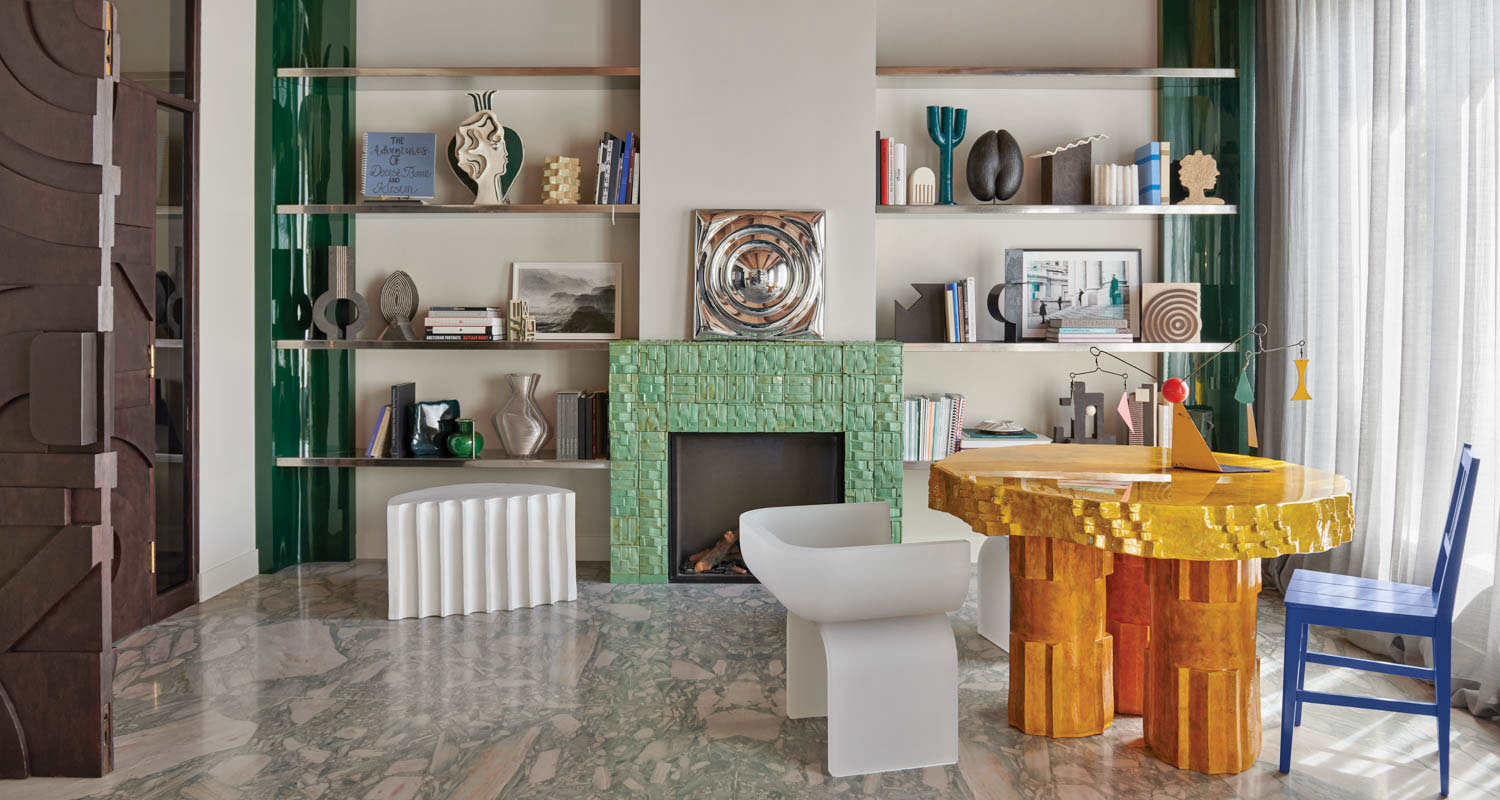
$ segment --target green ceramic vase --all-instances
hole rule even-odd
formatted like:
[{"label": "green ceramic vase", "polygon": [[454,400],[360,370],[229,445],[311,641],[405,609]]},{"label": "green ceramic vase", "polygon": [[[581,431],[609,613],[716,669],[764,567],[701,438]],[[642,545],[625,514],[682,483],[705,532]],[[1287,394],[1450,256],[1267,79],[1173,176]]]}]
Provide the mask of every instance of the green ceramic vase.
[{"label": "green ceramic vase", "polygon": [[464,418],[456,419],[457,431],[446,439],[446,446],[449,452],[454,456],[462,458],[477,458],[484,445],[484,439],[482,434],[475,432],[474,419]]}]

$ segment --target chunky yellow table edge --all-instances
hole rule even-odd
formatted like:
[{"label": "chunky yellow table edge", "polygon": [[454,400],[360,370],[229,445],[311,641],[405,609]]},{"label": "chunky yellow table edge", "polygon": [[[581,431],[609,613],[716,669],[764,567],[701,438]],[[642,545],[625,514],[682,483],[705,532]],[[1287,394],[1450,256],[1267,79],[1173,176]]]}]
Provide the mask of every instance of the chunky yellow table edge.
[{"label": "chunky yellow table edge", "polygon": [[[1350,492],[1287,502],[1197,506],[1151,500],[1171,483],[1138,482],[1132,488],[1132,500],[1109,499],[1109,493],[1059,489],[1055,478],[988,478],[982,481],[954,473],[941,461],[932,465],[929,477],[929,507],[963,519],[975,532],[985,535],[1044,536],[1111,552],[1157,559],[1183,559],[1199,561],[1237,560],[1326,551],[1350,540],[1353,528],[1353,500]],[[1246,456],[1215,454],[1224,463],[1275,468],[1283,462]],[[1172,472],[1179,481],[1234,481],[1240,475]]]},{"label": "chunky yellow table edge", "polygon": [[[1108,499],[1111,492],[1057,478],[1004,477],[983,482],[956,474],[937,463],[930,472],[930,507],[962,518],[983,535],[1011,535],[1010,723],[1024,732],[1052,737],[1089,736],[1109,728],[1115,712],[1142,714],[1146,744],[1157,757],[1178,767],[1208,773],[1239,773],[1252,766],[1261,749],[1259,661],[1255,651],[1256,598],[1260,590],[1259,557],[1325,550],[1349,540],[1352,533],[1352,496],[1339,476],[1332,486],[1344,491],[1288,503],[1192,506],[1157,483],[1134,483],[1128,499]],[[1181,476],[1179,486],[1197,483],[1206,495],[1220,479],[1212,474]],[[1278,461],[1223,455],[1223,462],[1277,468]]]}]

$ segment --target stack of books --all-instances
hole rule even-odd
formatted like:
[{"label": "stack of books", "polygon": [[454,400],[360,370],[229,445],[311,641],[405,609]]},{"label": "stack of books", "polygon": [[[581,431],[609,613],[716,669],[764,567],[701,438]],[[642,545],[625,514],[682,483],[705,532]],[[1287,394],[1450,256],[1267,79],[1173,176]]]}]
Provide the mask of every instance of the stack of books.
[{"label": "stack of books", "polygon": [[1131,342],[1134,337],[1129,321],[1123,318],[1070,316],[1072,317],[1055,317],[1049,320],[1046,341],[1051,342],[1094,343],[1108,343]]},{"label": "stack of books", "polygon": [[556,393],[557,411],[556,458],[560,460],[599,459],[609,459],[608,410],[608,392],[603,390],[593,391],[568,390]]},{"label": "stack of books", "polygon": [[597,157],[597,178],[593,203],[598,204],[630,204],[639,203],[640,137],[633,132],[628,132],[624,140],[606,131],[598,146]]},{"label": "stack of books", "polygon": [[1138,172],[1138,204],[1143,205],[1170,205],[1170,143],[1165,141],[1147,143],[1135,151],[1135,165]]},{"label": "stack of books", "polygon": [[1022,428],[1016,430],[1002,433],[975,429],[965,429],[959,441],[959,449],[964,450],[1051,443],[1051,439]]},{"label": "stack of books", "polygon": [[976,285],[974,276],[946,284],[945,295],[945,341],[952,343],[967,343],[978,342],[977,327]]},{"label": "stack of books", "polygon": [[878,130],[876,134],[877,144],[877,205],[907,205],[907,146],[891,138],[882,138]]},{"label": "stack of books", "polygon": [[903,399],[903,461],[935,461],[949,456],[958,451],[966,403],[964,396],[956,394],[937,394]]},{"label": "stack of books", "polygon": [[423,323],[426,340],[439,341],[505,341],[505,322],[503,311],[497,307],[431,306]]}]

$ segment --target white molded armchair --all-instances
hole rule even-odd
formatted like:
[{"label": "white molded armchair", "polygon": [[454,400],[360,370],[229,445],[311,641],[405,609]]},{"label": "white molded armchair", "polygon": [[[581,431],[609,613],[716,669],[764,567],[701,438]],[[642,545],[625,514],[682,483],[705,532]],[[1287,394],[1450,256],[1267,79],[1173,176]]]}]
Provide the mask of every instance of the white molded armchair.
[{"label": "white molded armchair", "polygon": [[963,541],[891,544],[889,507],[884,502],[767,508],[741,514],[741,551],[751,571],[787,609],[787,709],[789,718],[829,717],[828,771],[839,776],[955,763],[957,759],[957,647],[947,614],[963,606],[970,579],[969,544]]}]

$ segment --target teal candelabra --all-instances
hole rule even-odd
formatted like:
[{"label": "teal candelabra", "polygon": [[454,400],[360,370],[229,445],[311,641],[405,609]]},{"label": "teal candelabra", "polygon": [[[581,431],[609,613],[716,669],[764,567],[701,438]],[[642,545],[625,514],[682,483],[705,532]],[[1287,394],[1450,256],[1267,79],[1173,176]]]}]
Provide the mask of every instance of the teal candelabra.
[{"label": "teal candelabra", "polygon": [[953,197],[953,150],[964,138],[966,126],[967,110],[962,108],[927,106],[927,127],[930,138],[938,146],[940,154],[940,168],[937,205],[955,205]]}]

